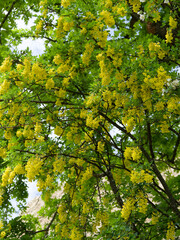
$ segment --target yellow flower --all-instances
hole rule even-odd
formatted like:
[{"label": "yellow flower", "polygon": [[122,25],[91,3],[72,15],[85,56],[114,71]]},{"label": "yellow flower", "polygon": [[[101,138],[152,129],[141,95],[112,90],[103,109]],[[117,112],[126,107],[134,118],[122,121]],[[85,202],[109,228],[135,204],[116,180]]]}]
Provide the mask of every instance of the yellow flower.
[{"label": "yellow flower", "polygon": [[61,5],[65,8],[66,8],[70,5],[72,0],[61,0]]},{"label": "yellow flower", "polygon": [[0,94],[2,94],[8,91],[8,90],[10,86],[10,82],[9,82],[5,79],[1,85],[0,86]]},{"label": "yellow flower", "polygon": [[174,20],[172,16],[170,16],[169,19],[169,24],[172,29],[175,29],[177,26],[177,22],[175,18]]},{"label": "yellow flower", "polygon": [[4,238],[6,235],[5,231],[2,231],[1,233],[1,237]]},{"label": "yellow flower", "polygon": [[133,148],[132,155],[133,160],[136,161],[140,160],[142,152],[141,154],[141,150],[137,147],[138,148]]},{"label": "yellow flower", "polygon": [[35,126],[35,131],[36,133],[40,133],[42,130],[41,124],[37,122]]},{"label": "yellow flower", "polygon": [[128,147],[127,146],[124,152],[124,156],[126,160],[131,159],[132,155],[132,148]]},{"label": "yellow flower", "polygon": [[168,223],[168,228],[166,236],[166,240],[175,240],[175,228],[173,222],[169,222],[171,223]]},{"label": "yellow flower", "polygon": [[5,158],[6,156],[6,149],[4,148],[0,148],[0,157]]},{"label": "yellow flower", "polygon": [[64,31],[68,31],[72,28],[70,27],[73,27],[74,23],[72,22],[65,22],[64,21],[63,26]]},{"label": "yellow flower", "polygon": [[158,223],[159,219],[159,217],[158,213],[153,212],[152,216],[152,220],[151,220],[153,225],[156,225],[154,224]]},{"label": "yellow flower", "polygon": [[146,213],[147,209],[147,205],[148,201],[144,195],[145,194],[141,191],[139,191],[137,195],[137,200],[139,213],[140,212],[144,214]]},{"label": "yellow flower", "polygon": [[3,201],[3,197],[1,195],[0,197],[0,207],[2,205]]},{"label": "yellow flower", "polygon": [[58,54],[54,57],[53,62],[57,65],[58,65],[62,63],[63,63],[63,61],[60,55]]},{"label": "yellow flower", "polygon": [[17,174],[24,174],[25,172],[24,167],[20,164],[19,164],[14,168],[14,172]]},{"label": "yellow flower", "polygon": [[99,153],[102,153],[104,150],[104,143],[100,141],[98,143],[97,149]]},{"label": "yellow flower", "polygon": [[105,10],[104,10],[100,13],[100,17],[101,15],[106,25],[109,25],[107,26],[112,27],[115,23],[113,16],[111,15],[109,11]]},{"label": "yellow flower", "polygon": [[10,166],[9,168],[8,166],[2,176],[2,186],[5,187],[8,183],[9,177],[11,170]]},{"label": "yellow flower", "polygon": [[8,182],[9,184],[13,183],[14,178],[16,174],[13,170],[9,175]]},{"label": "yellow flower", "polygon": [[42,30],[43,26],[43,20],[40,20],[36,26],[36,31],[39,32]]},{"label": "yellow flower", "polygon": [[83,236],[82,235],[78,230],[77,228],[73,227],[72,231],[71,232],[70,239],[73,240],[81,240]]},{"label": "yellow flower", "polygon": [[168,30],[165,36],[166,38],[166,43],[171,43],[173,39],[173,35],[171,30]]},{"label": "yellow flower", "polygon": [[63,87],[68,87],[69,85],[70,78],[68,77],[69,78],[64,78],[62,84]]},{"label": "yellow flower", "polygon": [[153,176],[147,173],[146,174],[144,170],[142,170],[139,172],[133,170],[132,172],[131,170],[131,175],[130,179],[132,182],[132,183],[136,184],[141,183],[145,181],[147,183],[151,183],[153,179]]},{"label": "yellow flower", "polygon": [[125,8],[123,7],[118,7],[116,11],[118,12],[116,13],[123,17],[125,16],[127,12]]},{"label": "yellow flower", "polygon": [[123,207],[121,211],[121,215],[123,219],[124,218],[125,221],[127,221],[132,211],[133,209],[134,211],[135,206],[134,208],[135,200],[133,198],[129,198],[123,205]]},{"label": "yellow flower", "polygon": [[0,229],[4,228],[3,227],[3,224],[1,220],[0,222]]},{"label": "yellow flower", "polygon": [[47,80],[46,85],[46,89],[49,89],[54,88],[55,83],[54,82],[52,78],[51,78]]},{"label": "yellow flower", "polygon": [[39,175],[41,168],[43,164],[43,162],[40,158],[36,157],[37,158],[30,158],[27,163],[25,167],[27,177],[30,182],[32,182],[35,178],[35,176]]},{"label": "yellow flower", "polygon": [[10,57],[9,57],[5,59],[0,67],[0,72],[3,72],[1,73],[6,72],[10,71],[12,63],[12,60],[11,62]]},{"label": "yellow flower", "polygon": [[63,132],[63,129],[61,127],[57,125],[54,130],[54,134],[58,136],[61,136]]}]

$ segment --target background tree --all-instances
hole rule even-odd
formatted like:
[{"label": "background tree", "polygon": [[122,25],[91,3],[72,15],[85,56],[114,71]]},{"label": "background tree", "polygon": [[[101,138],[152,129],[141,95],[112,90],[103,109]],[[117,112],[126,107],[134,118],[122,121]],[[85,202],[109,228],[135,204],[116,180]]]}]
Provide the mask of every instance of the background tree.
[{"label": "background tree", "polygon": [[[18,37],[38,37],[46,39],[46,52],[36,59],[29,55],[19,57],[17,61],[13,60],[13,56],[5,58],[0,67],[0,92],[1,140],[0,144],[1,168],[1,186],[0,190],[1,216],[1,238],[10,239],[122,239],[178,239],[179,233],[179,173],[178,149],[180,140],[179,125],[179,56],[180,34],[179,30],[180,20],[178,1],[146,0],[113,1],[95,0],[91,1],[83,0],[74,1],[68,0],[57,1],[45,0],[39,3],[40,9],[36,19],[36,25],[28,32],[13,30],[16,23],[12,23],[11,36],[15,32]],[[40,226],[37,219],[29,215],[7,220],[13,211],[9,198],[16,198],[20,209],[24,209],[27,192],[27,181],[35,181],[45,203],[39,214],[50,219],[46,226]],[[31,6],[37,10],[36,5],[37,1],[16,1],[17,8],[12,4],[14,13],[25,14],[19,10]],[[63,188],[62,198],[53,198],[51,194]],[[10,12],[6,20],[12,17]]]}]

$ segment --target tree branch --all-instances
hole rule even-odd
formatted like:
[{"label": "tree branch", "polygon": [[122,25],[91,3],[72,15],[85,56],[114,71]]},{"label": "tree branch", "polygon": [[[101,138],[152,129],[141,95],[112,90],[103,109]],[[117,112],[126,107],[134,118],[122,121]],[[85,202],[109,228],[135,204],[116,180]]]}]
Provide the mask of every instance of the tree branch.
[{"label": "tree branch", "polygon": [[27,231],[26,229],[26,233],[28,233],[30,235],[34,235],[41,232],[45,232],[47,234],[49,230],[49,229],[51,226],[53,222],[54,221],[57,214],[57,211],[56,211],[53,216],[51,220],[46,228],[38,231]]},{"label": "tree branch", "polygon": [[180,140],[180,134],[179,132],[178,136],[175,147],[173,153],[172,157],[170,161],[172,163],[174,163],[176,157],[178,146],[179,148]]},{"label": "tree branch", "polygon": [[14,7],[14,5],[20,0],[15,0],[12,4],[8,12],[4,18],[0,25],[0,31],[1,29],[9,16],[11,13]]}]

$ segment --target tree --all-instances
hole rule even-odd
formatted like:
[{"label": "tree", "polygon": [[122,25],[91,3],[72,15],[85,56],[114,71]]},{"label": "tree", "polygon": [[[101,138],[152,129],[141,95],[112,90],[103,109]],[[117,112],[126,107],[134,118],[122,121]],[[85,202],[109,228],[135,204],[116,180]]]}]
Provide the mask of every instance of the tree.
[{"label": "tree", "polygon": [[[150,0],[124,0],[120,1],[110,0],[64,0],[22,1],[10,1],[12,8],[5,17],[1,14],[1,23],[9,32],[3,32],[4,45],[0,47],[4,49],[0,69],[0,107],[1,127],[0,154],[1,158],[0,217],[1,239],[69,239],[73,240],[88,239],[178,239],[180,231],[179,193],[180,187],[178,174],[180,169],[179,154],[180,133],[179,128],[179,82],[180,12],[180,4],[175,0]],[[25,209],[25,200],[27,196],[27,181],[35,181],[45,203],[39,214],[44,217],[48,217],[48,225],[40,226],[37,218],[27,215],[8,220],[14,210],[9,200],[14,197],[18,201],[20,210]],[[32,57],[28,51],[23,54],[7,51],[9,41],[13,44],[14,39],[20,41],[24,37],[46,39],[46,49],[44,54],[38,58]],[[29,31],[17,30],[14,18],[22,16],[31,6],[33,11],[27,16],[27,20],[35,14],[37,24]],[[61,189],[63,193],[61,198],[52,198],[53,193]],[[2,2],[0,7],[7,9]],[[8,25],[8,20],[13,26]]]}]

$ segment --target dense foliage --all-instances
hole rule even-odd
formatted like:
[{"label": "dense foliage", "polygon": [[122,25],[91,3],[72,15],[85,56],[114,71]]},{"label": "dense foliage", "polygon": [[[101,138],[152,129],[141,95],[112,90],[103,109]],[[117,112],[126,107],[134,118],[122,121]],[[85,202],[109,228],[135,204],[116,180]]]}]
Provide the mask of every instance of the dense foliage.
[{"label": "dense foliage", "polygon": [[[179,94],[180,36],[180,3],[176,0],[45,0],[9,0],[0,2],[0,50],[0,163],[0,237],[6,239],[60,239],[64,240],[103,239],[176,240],[180,234],[180,217],[179,204],[180,178],[178,174],[180,169],[179,154],[180,135],[179,128]],[[22,215],[15,218],[11,217],[14,210],[10,200],[15,197],[21,212],[25,211],[25,200],[28,195],[27,188],[28,182],[35,181],[45,203],[44,207],[40,210],[39,215],[48,219],[44,227],[40,225],[39,219],[29,215]],[[45,39],[46,49],[41,57],[33,57],[28,50],[23,52],[12,51],[11,47],[19,44],[24,37]],[[34,25],[30,30],[16,29],[16,20],[22,18],[27,22],[33,15],[36,19]],[[61,198],[53,197],[54,192],[64,190]]]}]

